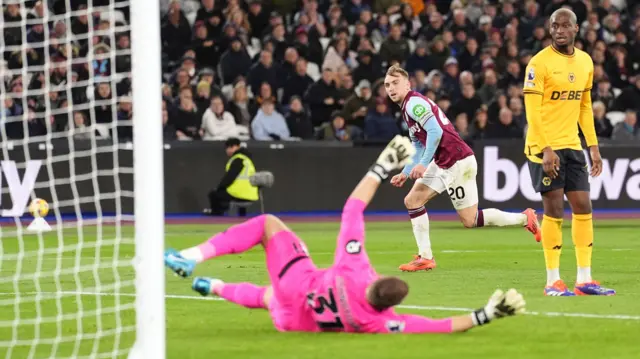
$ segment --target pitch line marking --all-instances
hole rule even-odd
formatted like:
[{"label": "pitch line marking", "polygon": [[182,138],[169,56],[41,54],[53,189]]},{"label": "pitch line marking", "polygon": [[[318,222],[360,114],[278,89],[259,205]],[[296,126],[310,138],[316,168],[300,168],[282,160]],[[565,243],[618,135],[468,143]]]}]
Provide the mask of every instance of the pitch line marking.
[{"label": "pitch line marking", "polygon": [[[593,319],[624,320],[640,321],[640,315],[612,314],[579,313],[563,312],[544,312],[528,311],[523,314],[525,315],[551,317],[569,317]],[[469,308],[458,307],[436,306],[400,305],[396,308],[418,310],[425,311],[429,310],[459,312],[470,312],[475,309]],[[185,295],[179,295],[167,294],[164,298],[171,299],[179,299],[222,302],[226,302],[224,299],[216,297],[208,297]],[[113,293],[87,292],[67,291],[59,292],[40,292],[40,294],[57,295],[55,294],[66,295],[106,296],[112,297],[117,295]],[[135,297],[134,293],[119,293],[118,295],[122,297]],[[0,292],[0,295],[4,296],[15,295],[13,292]],[[24,292],[20,295],[34,295],[38,292]]]}]

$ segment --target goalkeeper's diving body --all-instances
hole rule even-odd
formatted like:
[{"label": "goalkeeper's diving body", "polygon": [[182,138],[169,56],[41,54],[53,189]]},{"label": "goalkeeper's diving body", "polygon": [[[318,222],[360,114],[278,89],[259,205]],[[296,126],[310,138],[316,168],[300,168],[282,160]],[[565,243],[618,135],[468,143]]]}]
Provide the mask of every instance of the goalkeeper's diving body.
[{"label": "goalkeeper's diving body", "polygon": [[[542,195],[544,214],[542,224],[542,243],[547,271],[547,282],[543,294],[551,296],[598,295],[615,295],[615,290],[603,287],[591,278],[591,263],[593,240],[592,208],[589,194],[590,188],[587,164],[578,133],[578,124],[584,135],[592,161],[591,176],[598,176],[603,168],[596,135],[590,93],[592,88],[594,67],[592,60],[588,54],[574,47],[578,27],[575,13],[562,7],[550,16],[550,30],[552,44],[539,52],[531,59],[526,69],[523,91],[525,96],[526,117],[529,127],[526,135],[525,152],[534,189]],[[564,199],[565,194],[572,208],[572,235],[577,261],[577,277],[573,292],[560,279],[559,268],[562,245],[562,230]]]},{"label": "goalkeeper's diving body", "polygon": [[344,206],[333,266],[319,270],[314,264],[303,241],[299,238],[276,216],[262,215],[231,227],[198,246],[178,252],[169,248],[165,254],[165,265],[182,277],[190,276],[196,264],[215,257],[243,252],[260,245],[264,248],[271,286],[259,286],[249,283],[226,283],[218,279],[196,277],[191,288],[203,295],[213,294],[247,308],[268,309],[277,331],[379,333],[445,333],[465,331],[473,327],[485,324],[495,319],[513,315],[524,311],[525,302],[521,294],[512,288],[506,292],[498,290],[492,295],[487,305],[469,314],[442,319],[435,319],[409,314],[396,314],[393,307],[401,302],[409,292],[407,283],[396,277],[379,276],[371,265],[365,249],[364,217],[363,212],[380,185],[392,171],[400,169],[409,162],[415,150],[407,137],[396,136],[388,145],[368,172],[352,192]]}]

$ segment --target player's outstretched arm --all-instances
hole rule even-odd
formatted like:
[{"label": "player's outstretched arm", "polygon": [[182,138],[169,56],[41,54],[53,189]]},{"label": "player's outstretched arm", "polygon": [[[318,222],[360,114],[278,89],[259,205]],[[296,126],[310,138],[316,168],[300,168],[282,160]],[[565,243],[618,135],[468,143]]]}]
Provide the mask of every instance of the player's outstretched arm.
[{"label": "player's outstretched arm", "polygon": [[[476,310],[469,314],[442,319],[437,320],[415,315],[401,315],[398,321],[392,321],[398,326],[402,326],[401,331],[407,333],[445,333],[464,332],[474,327],[487,324],[493,320],[525,312],[525,301],[521,294],[514,289],[510,289],[506,293],[501,290],[496,290],[485,307]],[[386,326],[388,330],[393,331],[388,324]]]},{"label": "player's outstretched arm", "polygon": [[411,162],[416,150],[408,138],[398,135],[391,141],[381,153],[374,164],[352,192],[349,197],[351,199],[356,199],[364,202],[365,206],[369,204],[382,181],[386,180],[391,172],[402,169],[406,165]]}]

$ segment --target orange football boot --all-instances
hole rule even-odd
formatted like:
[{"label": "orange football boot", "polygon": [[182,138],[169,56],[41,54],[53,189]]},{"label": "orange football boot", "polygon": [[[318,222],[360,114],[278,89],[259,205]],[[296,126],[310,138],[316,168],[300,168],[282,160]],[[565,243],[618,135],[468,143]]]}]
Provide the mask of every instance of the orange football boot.
[{"label": "orange football boot", "polygon": [[536,241],[539,242],[541,241],[541,230],[535,210],[529,208],[522,212],[527,216],[527,224],[524,226],[527,231],[531,232],[534,236]]},{"label": "orange football boot", "polygon": [[406,264],[399,265],[399,269],[402,271],[407,272],[428,271],[436,268],[436,264],[435,259],[429,259],[423,258],[419,255],[414,255],[414,260]]}]

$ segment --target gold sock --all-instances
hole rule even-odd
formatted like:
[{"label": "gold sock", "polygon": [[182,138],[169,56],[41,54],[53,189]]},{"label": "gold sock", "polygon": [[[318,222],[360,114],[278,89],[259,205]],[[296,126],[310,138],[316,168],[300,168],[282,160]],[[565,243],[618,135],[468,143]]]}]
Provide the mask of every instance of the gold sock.
[{"label": "gold sock", "polygon": [[555,269],[559,268],[562,245],[562,228],[563,218],[558,218],[548,217],[547,215],[543,215],[543,219],[541,227],[542,240],[541,240],[544,252],[545,261],[547,269]]},{"label": "gold sock", "polygon": [[592,214],[573,214],[572,219],[572,237],[575,248],[577,266],[581,268],[591,267],[593,236],[593,227]]}]

